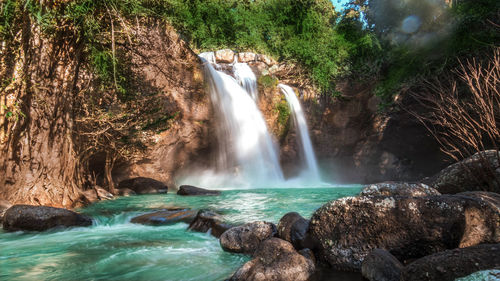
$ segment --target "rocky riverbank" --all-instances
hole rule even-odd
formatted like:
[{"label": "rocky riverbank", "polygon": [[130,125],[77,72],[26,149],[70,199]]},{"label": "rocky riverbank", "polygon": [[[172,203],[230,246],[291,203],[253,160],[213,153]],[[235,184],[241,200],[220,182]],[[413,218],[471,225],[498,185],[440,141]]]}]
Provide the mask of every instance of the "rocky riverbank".
[{"label": "rocky riverbank", "polygon": [[[421,183],[387,182],[365,186],[359,195],[329,202],[314,212],[310,219],[303,218],[297,213],[287,213],[277,223],[258,221],[237,225],[227,224],[220,215],[212,211],[177,208],[166,209],[132,218],[133,223],[156,225],[174,224],[178,222],[188,223],[191,231],[208,232],[220,239],[220,246],[225,251],[248,255],[253,257],[231,276],[229,280],[310,280],[325,268],[341,271],[357,272],[369,280],[452,280],[481,271],[498,268],[500,264],[500,194],[492,192],[471,191],[454,194],[444,194],[435,188],[456,183],[457,169],[466,165],[453,165],[439,173],[435,180],[427,179],[427,184]],[[93,219],[67,210],[47,207],[15,205],[11,207],[3,201],[3,228],[7,231],[42,231],[53,228],[90,226]],[[185,192],[192,191],[192,196],[219,196],[212,191],[190,186],[182,188],[179,197]],[[150,182],[143,179],[125,183]],[[134,184],[123,184],[122,188],[131,188]],[[477,156],[463,162],[471,164]]]}]

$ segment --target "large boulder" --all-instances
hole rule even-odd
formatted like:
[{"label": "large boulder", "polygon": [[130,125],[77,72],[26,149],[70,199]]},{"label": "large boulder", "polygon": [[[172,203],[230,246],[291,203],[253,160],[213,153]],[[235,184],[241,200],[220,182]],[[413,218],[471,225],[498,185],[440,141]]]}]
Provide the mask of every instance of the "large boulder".
[{"label": "large boulder", "polygon": [[382,182],[384,183],[379,183],[367,185],[364,187],[360,194],[362,196],[395,196],[416,197],[420,197],[434,195],[440,195],[440,193],[435,189],[425,184],[421,183],[392,182]]},{"label": "large boulder", "polygon": [[12,205],[9,201],[2,199],[0,199],[0,223],[2,223],[3,218],[4,214]]},{"label": "large boulder", "polygon": [[277,232],[276,226],[272,223],[260,221],[255,221],[257,222],[248,223],[244,225],[231,228],[221,235],[220,240],[221,247],[226,251],[238,253],[243,253],[252,255],[257,249],[261,242],[274,236]]},{"label": "large boulder", "polygon": [[469,191],[489,190],[498,192],[500,189],[500,152],[495,150],[489,150],[474,154],[474,155],[457,163],[451,165],[444,169],[434,176],[424,180],[425,183],[435,188],[443,194],[452,194]]},{"label": "large boulder", "polygon": [[118,186],[118,189],[122,189],[126,188],[132,190],[137,194],[148,194],[163,193],[167,193],[168,187],[164,183],[150,178],[141,177],[133,178],[121,181]]},{"label": "large boulder", "polygon": [[[359,271],[363,260],[373,249],[380,248],[388,250],[400,261],[417,258],[448,249],[471,246],[481,243],[500,243],[499,212],[499,206],[492,198],[496,198],[500,195],[493,193],[481,193],[483,194],[448,195],[421,197],[380,196],[370,197],[361,196],[344,198],[327,203],[315,212],[311,219],[308,235],[308,240],[313,241],[316,255],[324,262],[337,270]],[[492,199],[487,202],[486,197]]]},{"label": "large boulder", "polygon": [[232,50],[228,49],[222,49],[224,50],[219,50],[215,52],[216,62],[219,63],[232,63],[234,60],[235,53]]},{"label": "large boulder", "polygon": [[196,217],[197,211],[186,209],[173,209],[169,210],[164,210],[148,214],[146,214],[132,218],[131,222],[134,223],[149,225],[166,225],[178,223],[178,222],[191,223],[194,219]]},{"label": "large boulder", "polygon": [[178,195],[187,196],[191,196],[210,195],[220,195],[220,191],[214,190],[210,190],[197,187],[188,185],[183,185],[179,187],[177,194]]},{"label": "large boulder", "polygon": [[219,238],[222,234],[233,226],[228,224],[224,223],[222,218],[217,214],[213,212],[209,211],[200,210],[194,219],[189,226],[188,229],[194,231],[206,233],[208,232],[215,237]]},{"label": "large boulder", "polygon": [[364,258],[362,265],[362,269],[361,269],[363,277],[371,281],[399,281],[404,267],[394,256],[387,251],[380,249],[376,249]]},{"label": "large boulder", "polygon": [[401,280],[408,281],[421,281],[430,280],[451,281],[457,278],[467,276],[475,272],[490,269],[496,269],[500,268],[500,244],[483,244],[477,246],[465,248],[449,250],[430,255],[417,260],[407,265],[403,271]]},{"label": "large boulder", "polygon": [[84,226],[88,226],[92,225],[92,219],[88,217],[66,209],[42,206],[18,205],[14,205],[6,211],[3,220],[3,228],[7,231],[43,231],[51,228],[58,227]]},{"label": "large boulder", "polygon": [[289,242],[276,238],[271,238],[261,243],[252,260],[246,263],[234,273],[234,275],[228,280],[235,281],[263,281],[267,280],[282,281],[294,281],[309,280],[315,270],[315,265],[311,260],[299,254]]},{"label": "large boulder", "polygon": [[304,218],[299,214],[295,212],[291,212],[284,215],[280,220],[277,227],[278,233],[278,237],[282,239],[291,243],[295,248],[299,250],[303,248],[303,243],[301,242],[305,239],[307,231],[309,227],[309,221]]}]

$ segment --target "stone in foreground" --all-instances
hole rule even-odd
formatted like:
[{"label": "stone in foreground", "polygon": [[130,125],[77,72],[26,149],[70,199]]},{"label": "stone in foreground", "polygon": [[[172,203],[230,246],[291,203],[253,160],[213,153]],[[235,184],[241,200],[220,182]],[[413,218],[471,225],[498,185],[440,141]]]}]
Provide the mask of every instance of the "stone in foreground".
[{"label": "stone in foreground", "polygon": [[263,281],[267,280],[282,281],[296,281],[309,280],[315,270],[315,266],[313,262],[300,254],[296,251],[291,243],[277,238],[270,238],[260,244],[259,248],[255,253],[254,259],[246,263],[234,273],[234,275],[228,280],[235,281]]},{"label": "stone in foreground", "polygon": [[277,227],[278,231],[278,237],[282,239],[291,243],[295,248],[299,250],[303,248],[302,241],[305,239],[307,231],[309,227],[309,221],[304,218],[299,214],[295,212],[291,212],[284,215],[280,220]]},{"label": "stone in foreground", "polygon": [[421,197],[435,195],[441,195],[437,190],[425,184],[421,183],[392,182],[382,182],[384,183],[371,184],[364,187],[359,196],[393,196],[416,197]]},{"label": "stone in foreground", "polygon": [[66,209],[42,206],[16,205],[6,210],[3,221],[3,228],[7,231],[42,231],[57,227],[88,226],[92,225],[92,219],[88,217]]},{"label": "stone in foreground", "polygon": [[485,151],[479,152],[468,158],[453,164],[444,169],[434,176],[423,181],[444,194],[454,194],[462,192],[484,190],[499,190],[500,188],[498,179],[500,179],[500,152],[495,150],[489,150]]},{"label": "stone in foreground", "polygon": [[220,242],[221,246],[225,251],[237,253],[243,253],[252,255],[258,248],[260,243],[274,236],[277,232],[276,226],[268,222],[258,221],[256,222],[248,223],[244,225],[231,228],[222,234],[220,238]]},{"label": "stone in foreground", "polygon": [[149,178],[141,177],[137,177],[121,181],[118,186],[118,189],[122,189],[126,188],[132,190],[137,194],[150,194],[163,193],[167,193],[168,187],[163,183],[159,181]]},{"label": "stone in foreground", "polygon": [[440,252],[417,260],[407,266],[404,270],[402,276],[402,280],[409,281],[424,281],[428,280],[451,281],[457,278],[464,277],[478,271],[500,268],[500,244],[483,244],[477,246]]},{"label": "stone in foreground", "polygon": [[197,187],[188,185],[181,185],[177,193],[177,195],[188,196],[199,196],[216,195],[220,195],[221,193],[220,191],[214,190],[210,190]]},{"label": "stone in foreground", "polygon": [[362,273],[363,277],[371,281],[400,281],[401,273],[404,268],[404,266],[391,254],[389,252],[382,249],[375,249],[365,258],[362,264]]},{"label": "stone in foreground", "polygon": [[191,223],[188,228],[190,230],[205,233],[209,232],[215,237],[219,238],[222,234],[233,226],[223,223],[222,218],[217,214],[213,212],[200,210],[193,221]]},{"label": "stone in foreground", "polygon": [[313,249],[319,259],[337,270],[354,271],[359,271],[363,260],[373,249],[380,248],[388,250],[399,260],[403,262],[412,259],[419,258],[444,250],[471,246],[483,243],[500,243],[500,202],[498,194],[483,192],[463,194],[420,197],[381,196],[371,197],[348,197],[327,203],[315,212],[312,217],[307,239],[314,242]]},{"label": "stone in foreground", "polygon": [[132,218],[131,222],[134,223],[149,225],[165,225],[174,224],[179,222],[190,223],[193,221],[196,216],[197,212],[193,210],[183,209],[174,209],[172,210],[165,210],[143,215],[136,217]]}]

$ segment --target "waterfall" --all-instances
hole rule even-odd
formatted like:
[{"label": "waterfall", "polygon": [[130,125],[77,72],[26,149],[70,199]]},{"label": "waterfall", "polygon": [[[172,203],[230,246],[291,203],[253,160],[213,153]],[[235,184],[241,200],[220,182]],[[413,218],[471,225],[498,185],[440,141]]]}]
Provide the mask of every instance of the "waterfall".
[{"label": "waterfall", "polygon": [[303,110],[297,97],[293,89],[289,86],[282,84],[278,84],[279,87],[283,93],[289,105],[290,110],[299,135],[306,168],[305,175],[313,179],[318,180],[320,179],[320,175],[315,154],[312,145],[310,138],[306,121]]},{"label": "waterfall", "polygon": [[[279,162],[278,152],[268,131],[264,119],[255,102],[246,90],[232,77],[220,71],[215,70],[211,63],[202,57],[206,79],[212,102],[217,115],[217,134],[219,146],[218,169],[227,172],[232,170],[235,174],[226,174],[227,178],[255,186],[264,183],[283,182],[283,176]],[[245,72],[239,72],[242,81],[250,81],[252,77],[247,77],[244,66],[239,65]]]},{"label": "waterfall", "polygon": [[235,63],[233,66],[233,73],[239,83],[251,96],[256,102],[258,98],[257,80],[255,75],[249,66],[245,63]]}]

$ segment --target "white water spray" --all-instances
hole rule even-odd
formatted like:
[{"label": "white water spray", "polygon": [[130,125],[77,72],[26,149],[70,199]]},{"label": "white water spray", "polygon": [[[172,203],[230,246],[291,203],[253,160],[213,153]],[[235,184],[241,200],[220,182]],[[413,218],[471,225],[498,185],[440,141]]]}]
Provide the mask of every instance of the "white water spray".
[{"label": "white water spray", "polygon": [[294,91],[291,87],[283,84],[278,84],[279,87],[285,96],[290,108],[298,133],[300,137],[300,142],[302,147],[302,151],[305,159],[305,164],[306,170],[302,173],[312,180],[320,181],[320,175],[315,154],[313,149],[308,130],[307,122],[306,121],[303,110],[297,97]]},{"label": "white water spray", "polygon": [[283,175],[279,163],[278,154],[263,118],[255,102],[245,90],[238,83],[234,78],[222,72],[215,70],[213,66],[205,60],[204,64],[205,76],[207,81],[212,102],[218,115],[218,140],[220,147],[218,159],[218,168],[226,172],[233,171],[234,175],[225,175],[226,179],[231,179],[229,185],[236,184],[249,184],[253,186],[260,186],[264,184],[283,182]]},{"label": "white water spray", "polygon": [[245,63],[235,63],[233,66],[233,71],[234,75],[239,83],[251,96],[254,100],[255,101],[257,101],[258,97],[258,93],[257,80],[255,75],[249,66]]}]

